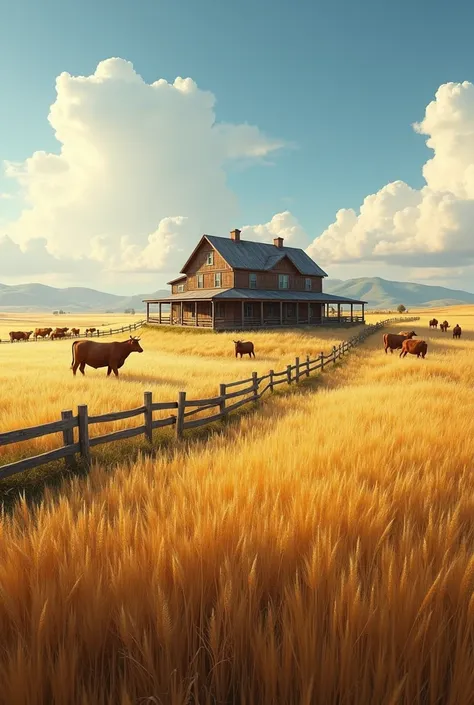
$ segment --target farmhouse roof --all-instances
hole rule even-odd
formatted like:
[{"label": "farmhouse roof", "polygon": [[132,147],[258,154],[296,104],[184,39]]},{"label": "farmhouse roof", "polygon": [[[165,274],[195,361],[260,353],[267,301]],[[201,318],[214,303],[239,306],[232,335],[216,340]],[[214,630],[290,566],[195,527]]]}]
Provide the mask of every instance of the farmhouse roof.
[{"label": "farmhouse roof", "polygon": [[286,256],[290,260],[302,275],[309,276],[319,276],[324,277],[328,276],[302,249],[284,246],[278,247],[272,244],[242,240],[236,241],[232,239],[216,236],[204,235],[191,255],[181,270],[183,274],[189,262],[205,238],[223,258],[232,269],[239,269],[257,271],[267,271],[271,269]]},{"label": "farmhouse roof", "polygon": [[208,300],[229,300],[284,301],[326,303],[364,304],[368,302],[330,294],[304,291],[266,290],[231,288],[229,289],[199,289],[156,299],[145,299],[144,302],[149,303],[167,303],[185,301]]}]

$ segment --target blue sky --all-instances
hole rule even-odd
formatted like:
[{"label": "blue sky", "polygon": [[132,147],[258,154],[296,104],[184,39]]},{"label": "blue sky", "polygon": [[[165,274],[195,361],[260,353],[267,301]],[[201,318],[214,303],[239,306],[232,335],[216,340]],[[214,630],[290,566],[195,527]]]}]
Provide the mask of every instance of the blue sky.
[{"label": "blue sky", "polygon": [[[295,144],[268,158],[272,166],[229,167],[227,181],[239,200],[241,222],[229,226],[267,222],[276,213],[289,209],[312,239],[329,226],[339,208],[358,208],[365,197],[393,180],[403,180],[416,189],[423,185],[421,167],[430,155],[424,136],[415,134],[410,124],[423,119],[424,111],[440,85],[449,81],[469,81],[474,75],[472,37],[474,7],[467,3],[416,2],[334,1],[330,3],[280,0],[223,0],[134,0],[65,2],[57,0],[0,0],[0,160],[22,161],[38,150],[56,153],[60,150],[46,117],[55,97],[55,78],[64,70],[75,76],[92,74],[100,61],[114,56],[129,60],[148,84],[161,77],[171,82],[178,76],[194,78],[199,87],[215,94],[218,121],[256,125],[265,135]],[[0,223],[18,216],[22,206],[17,200],[0,200]],[[0,192],[12,190],[12,180],[1,176]]]}]

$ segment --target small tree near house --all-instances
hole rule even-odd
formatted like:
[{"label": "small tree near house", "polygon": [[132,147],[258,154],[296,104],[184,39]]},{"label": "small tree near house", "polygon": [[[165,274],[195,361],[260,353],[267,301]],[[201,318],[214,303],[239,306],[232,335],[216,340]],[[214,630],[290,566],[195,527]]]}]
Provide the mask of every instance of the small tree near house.
[{"label": "small tree near house", "polygon": [[406,312],[406,307],[402,304],[401,304],[397,307],[397,311],[401,314],[405,312]]}]

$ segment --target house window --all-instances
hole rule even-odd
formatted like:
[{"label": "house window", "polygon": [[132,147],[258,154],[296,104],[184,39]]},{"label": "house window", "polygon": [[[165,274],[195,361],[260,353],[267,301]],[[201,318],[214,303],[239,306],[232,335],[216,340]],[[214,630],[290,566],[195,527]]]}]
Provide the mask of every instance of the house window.
[{"label": "house window", "polygon": [[203,274],[198,274],[197,277],[197,284],[198,288],[204,288],[204,278]]},{"label": "house window", "polygon": [[257,274],[255,273],[249,273],[249,288],[254,289],[258,288],[257,287]]},{"label": "house window", "polygon": [[221,288],[222,283],[221,274],[222,273],[218,272],[214,274],[214,286],[217,288]]},{"label": "house window", "polygon": [[206,264],[212,266],[214,263],[214,253],[212,250],[211,252],[207,254],[207,259]]},{"label": "house window", "polygon": [[289,287],[289,275],[284,274],[280,274],[279,276],[278,283],[279,289],[288,289]]},{"label": "house window", "polygon": [[224,303],[222,302],[216,302],[215,307],[215,316],[218,318],[224,318],[225,316],[224,307]]},{"label": "house window", "polygon": [[185,285],[183,284],[178,284],[177,288],[177,292],[179,293],[183,293],[185,290]]},{"label": "house window", "polygon": [[309,278],[305,278],[305,290],[310,291],[312,288],[312,280]]},{"label": "house window", "polygon": [[253,317],[253,304],[249,303],[245,303],[244,306],[244,315],[246,318],[250,318]]}]

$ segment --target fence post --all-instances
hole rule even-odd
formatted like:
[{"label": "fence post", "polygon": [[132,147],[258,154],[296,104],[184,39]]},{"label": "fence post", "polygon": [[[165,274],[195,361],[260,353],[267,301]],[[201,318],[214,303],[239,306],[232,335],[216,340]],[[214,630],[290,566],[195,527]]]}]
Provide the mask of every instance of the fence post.
[{"label": "fence post", "polygon": [[309,377],[310,373],[310,357],[308,354],[306,357],[306,377]]},{"label": "fence post", "polygon": [[258,399],[258,379],[257,372],[252,372],[253,388],[253,401],[257,401]]},{"label": "fence post", "polygon": [[337,351],[336,346],[333,346],[333,361],[334,365],[336,363],[337,355]]},{"label": "fence post", "polygon": [[295,375],[295,380],[298,384],[299,380],[299,370],[300,366],[299,357],[296,357],[295,362],[295,368],[296,366]]},{"label": "fence post", "polygon": [[324,353],[322,350],[320,354],[321,369],[323,372],[324,368]]},{"label": "fence post", "polygon": [[[63,431],[63,442],[64,446],[73,445],[74,443],[74,432],[72,427]],[[66,410],[61,412],[61,419],[64,421],[69,420],[73,418],[73,414],[72,410]],[[66,465],[70,468],[74,468],[74,456],[70,455],[65,458]]]},{"label": "fence post", "polygon": [[292,379],[291,378],[291,365],[288,365],[287,368],[287,378],[288,384],[291,384]]},{"label": "fence post", "polygon": [[269,388],[271,393],[273,393],[274,389],[274,381],[273,379],[274,375],[274,371],[273,369],[269,371]]},{"label": "fence post", "polygon": [[152,445],[152,422],[153,418],[152,399],[152,392],[146,391],[148,392],[144,392],[144,408],[145,406],[144,414],[145,436],[147,441]]},{"label": "fence post", "polygon": [[176,425],[175,434],[177,439],[181,439],[183,434],[184,420],[185,407],[186,397],[186,392],[184,391],[178,393],[178,407],[176,421]]},{"label": "fence post", "polygon": [[226,393],[226,384],[220,384],[219,387],[219,396],[221,399],[219,405],[219,412],[223,415],[222,420],[224,419],[225,415],[225,411],[226,401],[225,397]]},{"label": "fence post", "polygon": [[88,430],[88,409],[87,405],[80,405],[78,408],[79,443],[80,447],[80,453],[83,460],[88,468],[90,464],[89,428]]}]

